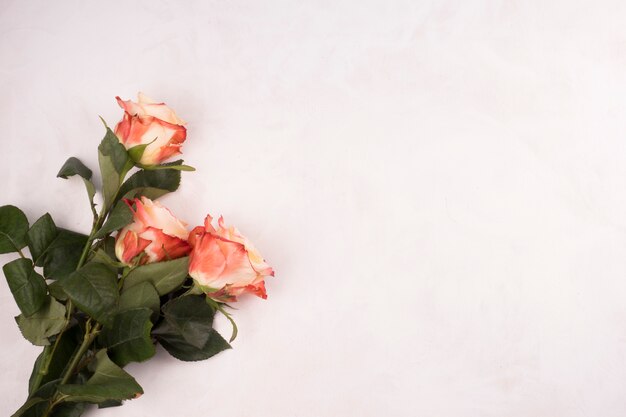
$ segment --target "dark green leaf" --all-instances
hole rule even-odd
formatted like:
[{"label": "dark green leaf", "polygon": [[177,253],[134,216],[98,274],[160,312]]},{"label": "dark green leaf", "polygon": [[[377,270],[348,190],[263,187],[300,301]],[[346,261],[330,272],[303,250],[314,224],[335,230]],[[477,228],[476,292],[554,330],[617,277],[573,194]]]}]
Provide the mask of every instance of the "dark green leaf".
[{"label": "dark green leaf", "polygon": [[105,203],[105,207],[110,207],[114,201],[115,197],[125,175],[132,166],[132,162],[130,159],[126,150],[114,133],[107,127],[106,133],[98,148],[99,154],[99,162],[103,185],[103,192]]},{"label": "dark green leaf", "polygon": [[48,288],[49,294],[57,300],[61,301],[65,301],[69,298],[63,289],[62,284],[60,281],[54,281],[48,284]]},{"label": "dark green leaf", "polygon": [[57,384],[58,386],[60,380],[56,379],[41,386],[26,403],[27,404],[33,399],[37,399],[28,407],[23,406],[20,410],[22,410],[21,414],[15,413],[14,416],[31,417],[39,417],[43,416],[47,409],[53,396],[56,392]]},{"label": "dark green leaf", "polygon": [[117,284],[117,273],[102,263],[91,262],[72,274],[67,279],[62,282],[63,288],[65,292],[70,298],[80,309],[94,318],[99,322],[103,324],[108,324],[112,313],[116,311],[119,296]]},{"label": "dark green leaf", "polygon": [[44,346],[50,344],[48,338],[60,332],[66,324],[66,320],[65,316],[66,310],[65,306],[49,296],[46,302],[42,308],[30,317],[26,317],[22,315],[16,317],[16,320],[23,336],[32,343],[39,346]]},{"label": "dark green leaf", "polygon": [[9,287],[20,310],[24,316],[29,317],[40,309],[46,300],[47,291],[46,283],[42,276],[35,272],[32,262],[29,259],[19,258],[3,266],[3,271],[8,283]]},{"label": "dark green leaf", "polygon": [[169,169],[173,169],[181,171],[195,171],[195,168],[188,165],[174,165],[169,164],[165,165],[141,165],[142,168],[146,170],[156,170]]},{"label": "dark green leaf", "polygon": [[81,255],[83,249],[87,241],[87,236],[82,234],[59,228],[57,228],[51,216],[47,213],[34,223],[27,234],[27,239],[30,251],[36,266],[44,266],[44,277],[51,279],[60,279],[65,277],[75,270]]},{"label": "dark green leaf", "polygon": [[88,238],[86,235],[59,228],[59,233],[44,255],[43,265],[44,269],[44,276],[49,279],[62,279],[68,276],[76,269],[83,249],[87,242]]},{"label": "dark green leaf", "polygon": [[129,309],[142,307],[151,309],[154,313],[158,314],[160,310],[160,302],[159,295],[153,285],[149,282],[143,282],[134,286],[124,289],[120,297],[118,310],[121,311]]},{"label": "dark green leaf", "polygon": [[115,251],[115,244],[116,242],[114,237],[108,236],[100,242],[101,246],[102,249],[108,254],[111,259],[116,260],[117,260],[117,257]]},{"label": "dark green leaf", "polygon": [[35,222],[27,232],[27,241],[33,260],[37,266],[43,266],[43,260],[42,256],[59,234],[59,232],[50,214],[46,213]]},{"label": "dark green leaf", "polygon": [[[27,400],[15,413],[10,416],[13,417],[21,417],[34,408],[40,413],[44,411],[48,404],[47,399],[36,397],[34,397]],[[37,405],[41,405],[38,408]]]},{"label": "dark green leaf", "polygon": [[111,359],[117,364],[122,367],[131,362],[142,362],[152,357],[155,353],[155,347],[151,341],[150,334],[152,327],[150,320],[152,310],[145,308],[137,308],[123,311],[115,315],[111,327],[103,331],[100,337],[100,343],[107,348]]},{"label": "dark green leaf", "polygon": [[[132,175],[122,186],[118,194],[118,199],[123,197],[128,198],[132,198],[140,196],[145,196],[151,199],[155,199],[178,189],[180,183],[181,173],[175,169],[162,169],[160,170],[141,170]],[[180,161],[172,163],[178,165]]]},{"label": "dark green leaf", "polygon": [[86,166],[76,157],[70,157],[64,164],[56,176],[61,178],[66,179],[71,176],[78,175],[87,180],[90,180],[92,175],[92,171]]},{"label": "dark green leaf", "polygon": [[75,384],[62,385],[58,388],[60,393],[68,396],[65,400],[71,402],[82,402],[101,403],[110,400],[123,400],[136,398],[144,393],[141,387],[134,378],[110,360],[105,349],[101,349],[96,355],[95,359],[94,374],[86,383],[81,385]]},{"label": "dark green leaf", "polygon": [[78,175],[81,177],[85,185],[88,195],[90,204],[95,216],[95,206],[93,200],[95,193],[95,187],[91,181],[92,171],[87,167],[78,159],[74,157],[70,157],[64,164],[56,177],[58,177],[66,179],[71,176]]},{"label": "dark green leaf", "polygon": [[104,249],[100,248],[95,252],[93,256],[90,260],[96,262],[102,263],[109,266],[113,268],[123,268],[125,265],[119,262],[118,262],[116,258],[112,258]]},{"label": "dark green leaf", "polygon": [[188,257],[184,257],[175,260],[163,262],[159,262],[137,267],[130,272],[125,279],[124,284],[125,289],[143,282],[150,282],[161,296],[169,293],[180,287],[186,279],[188,272]]},{"label": "dark green leaf", "polygon": [[205,346],[200,349],[188,343],[167,321],[163,321],[159,327],[153,333],[157,339],[168,352],[174,357],[183,361],[198,361],[207,359],[224,350],[232,348],[228,342],[216,331],[213,328],[210,333],[209,338]]},{"label": "dark green leaf", "polygon": [[7,253],[16,252],[26,246],[26,235],[29,226],[27,218],[19,208],[11,205],[8,205],[0,207],[0,254]]},{"label": "dark green leaf", "polygon": [[83,402],[78,403],[63,403],[55,407],[53,411],[50,415],[50,417],[79,417],[83,414],[86,409],[88,404]]},{"label": "dark green leaf", "polygon": [[118,400],[108,400],[98,404],[98,407],[99,409],[104,408],[108,408],[117,407],[122,405],[122,401]]},{"label": "dark green leaf", "polygon": [[205,301],[205,296],[188,295],[176,298],[170,301],[163,306],[163,314],[165,319],[171,327],[178,334],[183,337],[186,342],[195,347],[200,349],[205,346],[210,336],[215,312]]},{"label": "dark green leaf", "polygon": [[[41,378],[40,386],[61,377],[62,372],[70,361],[73,354],[82,341],[83,333],[79,326],[74,326],[64,332],[62,337],[57,344],[50,360],[48,368],[46,373],[42,368],[45,350],[40,354],[35,362],[29,381],[29,394],[32,395],[34,390],[34,383],[39,372],[45,372]],[[50,350],[52,346],[44,348]]]},{"label": "dark green leaf", "polygon": [[101,238],[107,234],[120,229],[132,222],[133,218],[133,213],[127,204],[123,201],[118,201],[113,209],[109,215],[106,221],[102,227],[95,236],[95,238]]}]

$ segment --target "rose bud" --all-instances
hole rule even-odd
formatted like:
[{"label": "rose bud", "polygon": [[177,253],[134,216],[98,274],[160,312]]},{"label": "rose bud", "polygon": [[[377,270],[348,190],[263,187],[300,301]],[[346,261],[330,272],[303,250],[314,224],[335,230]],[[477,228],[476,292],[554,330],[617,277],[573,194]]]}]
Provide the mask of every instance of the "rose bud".
[{"label": "rose bud", "polygon": [[130,100],[124,101],[117,97],[118,104],[124,109],[123,119],[118,123],[115,129],[115,134],[127,150],[140,145],[147,145],[136,162],[145,165],[154,165],[159,164],[175,155],[181,154],[180,149],[186,138],[185,122],[176,116],[174,111],[163,103],[157,103],[138,92],[138,102],[136,103]]},{"label": "rose bud", "polygon": [[267,299],[264,282],[265,276],[274,276],[274,271],[266,262],[249,240],[245,237],[234,227],[226,228],[222,217],[219,218],[217,230],[211,225],[212,218],[209,214],[205,220],[205,225],[194,228],[189,235],[189,244],[193,247],[190,255],[189,274],[203,289],[210,297],[220,301],[236,301],[237,297],[243,293],[248,292]]},{"label": "rose bud", "polygon": [[125,200],[133,212],[133,222],[125,227],[117,234],[115,248],[116,255],[121,262],[127,265],[143,264],[175,259],[185,256],[190,252],[191,248],[187,242],[188,232],[185,223],[179,220],[167,209],[158,202],[144,197],[134,200],[135,209],[132,208],[132,201]]}]

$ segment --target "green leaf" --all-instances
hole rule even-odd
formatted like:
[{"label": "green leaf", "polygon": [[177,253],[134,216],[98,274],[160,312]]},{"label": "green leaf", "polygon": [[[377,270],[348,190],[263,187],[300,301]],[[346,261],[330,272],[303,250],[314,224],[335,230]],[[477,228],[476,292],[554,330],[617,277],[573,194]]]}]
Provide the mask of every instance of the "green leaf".
[{"label": "green leaf", "polygon": [[27,233],[27,242],[33,260],[37,266],[43,266],[43,261],[42,256],[59,234],[59,232],[52,218],[49,213],[46,213],[35,222],[30,228]]},{"label": "green leaf", "polygon": [[78,403],[63,403],[55,407],[53,411],[50,415],[50,417],[79,417],[83,414],[87,407],[87,403],[82,402]]},{"label": "green leaf", "polygon": [[120,312],[114,316],[111,328],[104,330],[100,336],[100,343],[108,348],[111,359],[117,364],[122,367],[131,362],[142,362],[152,357],[155,353],[155,347],[150,338],[150,332],[152,328],[152,324],[150,318],[152,310],[145,308],[137,308]]},{"label": "green leaf", "polygon": [[125,226],[132,222],[133,218],[133,213],[129,206],[123,201],[118,201],[113,209],[109,215],[106,221],[100,230],[96,233],[95,237],[96,239],[104,237],[105,235],[123,228]]},{"label": "green leaf", "polygon": [[74,157],[70,157],[64,164],[56,176],[65,179],[71,176],[78,175],[81,177],[85,185],[92,210],[95,215],[95,205],[93,201],[95,194],[95,187],[91,180],[92,175],[92,171],[78,159]]},{"label": "green leaf", "polygon": [[46,302],[41,309],[28,318],[23,315],[17,316],[16,319],[22,335],[34,345],[43,346],[50,344],[48,338],[59,333],[64,327],[66,323],[66,317],[65,319],[66,310],[65,306],[49,296]]},{"label": "green leaf", "polygon": [[188,165],[184,165],[182,164],[180,165],[140,165],[142,169],[149,170],[153,170],[172,169],[182,171],[195,171],[195,168]]},{"label": "green leaf", "polygon": [[153,333],[165,349],[174,357],[183,361],[198,361],[207,359],[224,350],[232,348],[229,344],[218,332],[213,329],[211,331],[206,345],[200,349],[188,343],[174,328],[170,326],[168,322],[164,320],[160,325]]},{"label": "green leaf", "polygon": [[[47,399],[36,397],[34,397],[27,400],[15,413],[10,416],[13,417],[19,417],[24,416],[26,412],[30,410],[37,405],[45,402],[47,403]],[[37,407],[43,411],[47,405],[47,404],[41,404],[45,407]]]},{"label": "green leaf", "polygon": [[98,148],[99,154],[99,162],[103,185],[103,191],[105,207],[110,207],[114,201],[124,177],[130,168],[132,168],[132,163],[125,148],[111,129],[107,127],[105,135]]},{"label": "green leaf", "polygon": [[111,259],[117,260],[117,257],[115,251],[115,246],[116,242],[115,238],[111,237],[112,236],[108,236],[100,242],[102,249],[108,254]]},{"label": "green leaf", "polygon": [[56,238],[48,248],[43,257],[44,276],[49,279],[62,279],[68,276],[75,271],[81,256],[82,251],[87,242],[88,237],[82,234],[59,228],[59,233]]},{"label": "green leaf", "polygon": [[49,279],[61,279],[66,277],[75,270],[81,256],[82,251],[87,242],[88,236],[61,228],[57,228],[49,214],[45,214],[33,224],[27,235],[28,244],[36,266],[43,266],[44,270],[44,276]]},{"label": "green leaf", "polygon": [[153,142],[154,142],[154,140],[151,142],[146,144],[142,144],[132,147],[128,149],[128,153],[130,157],[135,163],[139,163],[140,160],[147,146]]},{"label": "green leaf", "polygon": [[16,252],[26,246],[26,235],[29,226],[28,221],[24,213],[17,207],[10,205],[7,205],[0,207],[0,254],[7,253]]},{"label": "green leaf", "polygon": [[98,404],[98,407],[99,409],[104,408],[108,408],[117,407],[122,405],[122,401],[118,400],[108,400]]},{"label": "green leaf", "polygon": [[63,288],[65,292],[70,298],[80,309],[94,318],[99,322],[105,325],[109,323],[112,314],[117,308],[118,300],[119,296],[117,284],[117,273],[102,263],[91,262],[72,274],[67,279],[62,282]]},{"label": "green leaf", "polygon": [[[40,386],[54,380],[60,378],[64,369],[70,361],[73,354],[83,340],[83,333],[79,326],[74,326],[64,332],[62,337],[58,342],[50,359],[48,369],[42,369],[45,351],[40,354],[35,362],[29,381],[29,395],[34,394],[34,384],[40,371],[45,374],[41,378]],[[50,349],[50,346],[44,349]]]},{"label": "green leaf", "polygon": [[49,294],[57,300],[61,301],[65,301],[69,298],[63,289],[61,281],[54,281],[48,284],[48,290]]},{"label": "green leaf", "polygon": [[124,289],[120,297],[118,309],[120,311],[129,309],[142,307],[151,309],[154,313],[158,314],[160,310],[160,302],[159,295],[153,285],[149,282],[143,282],[134,286]]},{"label": "green leaf", "polygon": [[109,266],[113,268],[123,268],[125,265],[117,261],[116,258],[112,258],[108,252],[105,249],[99,248],[94,254],[90,261],[102,263]]},{"label": "green leaf", "polygon": [[20,416],[25,417],[40,417],[44,415],[49,406],[53,396],[56,394],[56,389],[60,380],[61,379],[57,379],[49,382],[41,386],[31,397],[35,399],[40,399],[43,401],[37,401],[31,406],[24,410]]},{"label": "green leaf", "polygon": [[173,165],[179,165],[181,161],[177,161],[170,164],[163,164],[166,168],[158,170],[141,170],[133,174],[122,186],[118,194],[118,199],[123,198],[132,198],[140,196],[145,196],[151,199],[155,199],[178,189],[180,183],[181,175],[180,171],[172,168]]},{"label": "green leaf", "polygon": [[3,270],[8,283],[9,287],[20,310],[24,316],[28,317],[32,315],[40,309],[46,301],[47,289],[46,283],[42,276],[35,272],[32,262],[29,259],[19,258],[4,265]]},{"label": "green leaf", "polygon": [[92,176],[92,171],[86,166],[76,157],[70,157],[64,164],[56,176],[61,178],[66,179],[71,176],[78,175],[87,180],[90,180]]},{"label": "green leaf", "polygon": [[143,390],[133,377],[126,372],[109,359],[105,348],[96,353],[95,359],[94,374],[86,383],[81,385],[77,384],[60,385],[58,389],[61,394],[66,395],[65,401],[72,402],[80,402],[101,403],[110,400],[123,400],[136,398],[143,394]]},{"label": "green leaf", "polygon": [[150,282],[156,289],[158,293],[162,296],[171,292],[180,287],[186,279],[188,272],[188,257],[184,257],[169,261],[153,263],[137,267],[130,272],[126,277],[124,283],[124,289],[129,288],[143,282]]},{"label": "green leaf", "polygon": [[163,306],[163,314],[165,319],[171,327],[178,334],[183,337],[186,342],[195,347],[200,349],[205,346],[211,333],[215,311],[205,301],[205,295],[199,296],[189,295],[176,298],[170,301]]}]

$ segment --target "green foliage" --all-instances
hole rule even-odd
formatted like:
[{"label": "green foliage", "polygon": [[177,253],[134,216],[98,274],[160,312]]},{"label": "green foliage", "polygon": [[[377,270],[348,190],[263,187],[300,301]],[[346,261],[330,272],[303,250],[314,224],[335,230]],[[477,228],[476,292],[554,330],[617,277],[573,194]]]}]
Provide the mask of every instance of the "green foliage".
[{"label": "green foliage", "polygon": [[[98,148],[98,158],[102,181],[103,206],[100,215],[96,213],[94,199],[96,188],[92,181],[92,171],[75,157],[68,158],[56,176],[62,178],[80,176],[86,187],[94,219],[93,227],[89,236],[57,227],[50,214],[46,213],[29,228],[28,218],[15,206],[0,206],[0,253],[20,252],[21,257],[2,267],[10,289],[21,312],[15,319],[23,336],[33,344],[46,347],[35,362],[29,381],[29,398],[13,417],[80,417],[89,402],[101,408],[121,405],[122,401],[138,397],[144,392],[136,380],[121,368],[132,362],[141,362],[155,356],[157,341],[173,356],[184,361],[204,360],[232,346],[213,328],[214,314],[219,310],[232,319],[217,303],[208,304],[205,294],[200,295],[191,288],[180,289],[188,278],[189,261],[187,257],[135,267],[127,267],[118,261],[115,254],[115,239],[108,235],[132,223],[134,210],[121,200],[143,196],[154,199],[179,189],[182,171],[193,171],[193,167],[183,165],[181,160],[159,165],[142,165],[140,161],[147,145],[136,146],[127,151],[112,130],[106,127],[106,133]],[[33,261],[25,258],[21,251],[27,244]],[[125,181],[126,175],[134,165],[140,169]],[[43,267],[43,276],[35,271],[35,267]]]},{"label": "green foliage", "polygon": [[73,402],[81,402],[100,403],[111,400],[123,400],[135,398],[144,393],[142,387],[136,382],[134,378],[109,359],[106,349],[101,349],[95,356],[95,362],[92,368],[94,373],[85,384],[71,384],[61,385],[57,388],[61,394],[67,396],[64,401]]},{"label": "green foliage", "polygon": [[27,415],[36,416],[41,416],[47,407],[48,403],[47,399],[38,397],[29,398],[29,399],[10,417],[22,417]]},{"label": "green foliage", "polygon": [[165,304],[162,309],[164,318],[172,329],[176,331],[186,342],[198,348],[205,346],[209,338],[212,327],[215,312],[205,301],[205,296],[188,295],[176,298]]},{"label": "green foliage", "polygon": [[106,254],[113,260],[117,261],[117,257],[115,251],[115,242],[116,244],[115,238],[111,237],[112,236],[107,236],[107,237],[99,242],[101,249],[103,249]]},{"label": "green foliage", "polygon": [[9,287],[20,310],[24,316],[29,317],[39,310],[45,304],[47,292],[46,287],[46,283],[42,276],[35,272],[32,262],[29,259],[19,258],[3,266],[3,271],[8,283]]},{"label": "green foliage", "polygon": [[[140,160],[145,150],[150,143],[146,144],[142,144],[132,147],[128,149],[128,153],[130,157],[135,163],[139,163]],[[151,143],[154,142],[153,140]]]},{"label": "green foliage", "polygon": [[44,276],[49,279],[63,279],[76,269],[78,263],[83,249],[87,242],[88,236],[60,228],[57,228],[53,220],[50,215],[46,214],[36,221],[27,233],[27,239],[33,260],[36,266],[43,266],[44,270]]},{"label": "green foliage", "polygon": [[46,213],[35,222],[27,232],[27,242],[33,260],[37,266],[43,266],[43,261],[42,256],[58,236],[58,230],[52,218],[49,213]]},{"label": "green foliage", "polygon": [[26,246],[26,235],[29,225],[28,220],[23,212],[17,207],[10,205],[7,205],[0,207],[0,254],[7,253],[16,252]]},{"label": "green foliage", "polygon": [[157,339],[168,352],[174,357],[183,361],[198,361],[207,359],[224,350],[231,348],[230,344],[216,331],[212,328],[207,343],[200,349],[188,343],[180,333],[179,333],[164,320],[159,327],[153,333]]},{"label": "green foliage", "polygon": [[50,415],[50,417],[79,417],[83,414],[86,409],[88,404],[83,402],[77,403],[79,402],[73,403],[67,402],[55,407],[54,410]]},{"label": "green foliage", "polygon": [[118,198],[132,198],[141,196],[145,196],[151,199],[155,199],[173,191],[177,190],[180,184],[181,174],[179,170],[170,167],[168,166],[179,165],[181,161],[177,161],[170,164],[164,164],[163,167],[169,167],[158,170],[140,170],[133,174],[122,186],[118,194]]},{"label": "green foliage", "polygon": [[48,290],[49,294],[57,300],[62,301],[64,302],[68,300],[68,296],[67,295],[63,289],[62,284],[60,281],[53,281],[48,284]]},{"label": "green foliage", "polygon": [[155,347],[151,341],[150,334],[152,327],[150,320],[152,310],[145,308],[136,308],[117,313],[113,319],[111,328],[105,329],[101,335],[99,340],[102,345],[108,348],[111,359],[120,366],[124,366],[131,362],[142,362],[152,357],[155,353]]},{"label": "green foliage", "polygon": [[[156,170],[169,169],[173,169],[181,171],[195,171],[195,168],[190,166],[181,164],[182,165],[163,164],[161,165],[140,165],[143,169],[148,170]],[[181,160],[177,163],[182,163],[183,161]]]},{"label": "green foliage", "polygon": [[113,209],[109,215],[106,221],[100,230],[96,233],[95,237],[96,239],[101,238],[108,234],[112,232],[120,229],[132,222],[133,218],[133,213],[126,203],[122,201],[118,201]]},{"label": "green foliage", "polygon": [[95,215],[95,206],[93,200],[95,193],[95,187],[91,180],[92,175],[92,171],[78,159],[74,157],[70,157],[64,164],[56,176],[65,179],[71,176],[78,175],[81,177],[85,185],[92,210]]},{"label": "green foliage", "polygon": [[61,178],[66,179],[71,176],[78,175],[87,180],[90,180],[92,176],[92,171],[86,166],[76,157],[70,157],[64,164],[56,176]]},{"label": "green foliage", "polygon": [[51,417],[80,417],[86,409],[87,403],[81,402],[72,403],[70,402],[58,404],[50,413],[49,410],[51,404],[55,398],[60,379],[55,379],[48,382],[35,391],[23,407],[12,416],[29,417],[40,417],[44,415]]},{"label": "green foliage", "polygon": [[161,296],[165,295],[179,288],[185,280],[188,274],[188,256],[174,260],[149,264],[135,268],[126,277],[124,283],[124,289],[129,288],[143,282],[150,282]]},{"label": "green foliage", "polygon": [[173,299],[163,306],[164,319],[152,333],[168,352],[177,359],[185,361],[197,361],[206,359],[230,347],[229,343],[224,340],[219,333],[212,328],[212,324],[214,316],[214,311],[205,301],[203,296],[188,295]]},{"label": "green foliage", "polygon": [[[39,385],[45,384],[61,377],[63,371],[70,361],[73,354],[75,352],[83,338],[83,333],[79,326],[75,325],[64,332],[63,336],[56,345],[55,349],[52,352],[50,345],[40,354],[35,362],[29,381],[29,395],[33,395],[35,388],[35,383],[39,373],[42,373],[41,379]],[[47,354],[50,355],[48,368],[44,370]]]},{"label": "green foliage", "polygon": [[45,253],[43,259],[44,276],[49,279],[62,279],[66,277],[75,270],[80,259],[81,253],[88,240],[87,236],[79,233],[59,228],[57,237],[49,247]]},{"label": "green foliage", "polygon": [[95,262],[90,262],[72,274],[65,280],[62,283],[64,291],[75,304],[83,311],[88,314],[99,322],[106,325],[110,322],[111,316],[117,308],[119,296],[117,284],[117,273],[104,264]]},{"label": "green foliage", "polygon": [[105,135],[98,148],[99,154],[99,162],[103,185],[102,188],[104,199],[105,207],[110,207],[113,203],[118,193],[118,190],[126,174],[132,167],[132,160],[130,159],[126,150],[114,133],[107,127]]},{"label": "green foliage", "polygon": [[17,316],[16,319],[22,335],[34,345],[43,346],[50,344],[49,337],[56,335],[63,329],[66,324],[66,307],[51,297],[47,297],[46,301],[41,309],[39,309],[36,313],[29,317],[22,315]]},{"label": "green foliage", "polygon": [[125,265],[119,262],[118,262],[116,258],[112,258],[111,256],[105,249],[99,248],[93,255],[90,261],[102,263],[112,268],[123,268]]},{"label": "green foliage", "polygon": [[145,281],[131,287],[124,289],[121,294],[119,302],[118,310],[123,311],[129,309],[142,307],[151,309],[156,314],[158,314],[160,309],[160,301],[158,292],[150,282]]},{"label": "green foliage", "polygon": [[88,237],[82,234],[59,228],[58,235],[46,251],[43,257],[44,276],[49,279],[62,279],[66,277],[76,269],[83,249],[87,242]]},{"label": "green foliage", "polygon": [[108,400],[98,404],[98,408],[100,409],[103,408],[107,408],[118,407],[122,405],[122,401],[118,400]]}]

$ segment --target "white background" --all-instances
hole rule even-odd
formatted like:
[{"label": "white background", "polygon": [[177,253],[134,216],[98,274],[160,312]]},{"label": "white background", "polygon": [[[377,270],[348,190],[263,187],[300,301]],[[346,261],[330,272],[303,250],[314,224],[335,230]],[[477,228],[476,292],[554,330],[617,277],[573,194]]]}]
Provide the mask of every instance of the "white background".
[{"label": "white background", "polygon": [[[185,174],[180,191],[162,201],[193,227],[208,213],[222,215],[251,238],[278,273],[267,282],[269,299],[244,298],[235,315],[241,331],[233,349],[202,363],[181,363],[159,348],[156,358],[127,368],[145,388],[145,395],[118,408],[89,412],[88,416],[269,416],[273,417],[364,416],[625,416],[626,410],[626,3],[619,1],[263,1],[32,2],[0,1],[0,203],[22,207],[32,222],[48,210],[60,226],[86,232],[91,218],[80,181],[54,178],[67,156],[76,156],[96,170],[96,147],[103,134],[99,113],[112,125],[122,116],[113,96],[133,99],[138,90],[170,104],[189,125],[184,157],[198,172]],[[12,317],[18,313],[4,279],[0,284],[0,411],[7,416],[24,401],[32,363],[40,350],[22,339]],[[228,325],[220,320],[219,329],[228,334]]]}]

